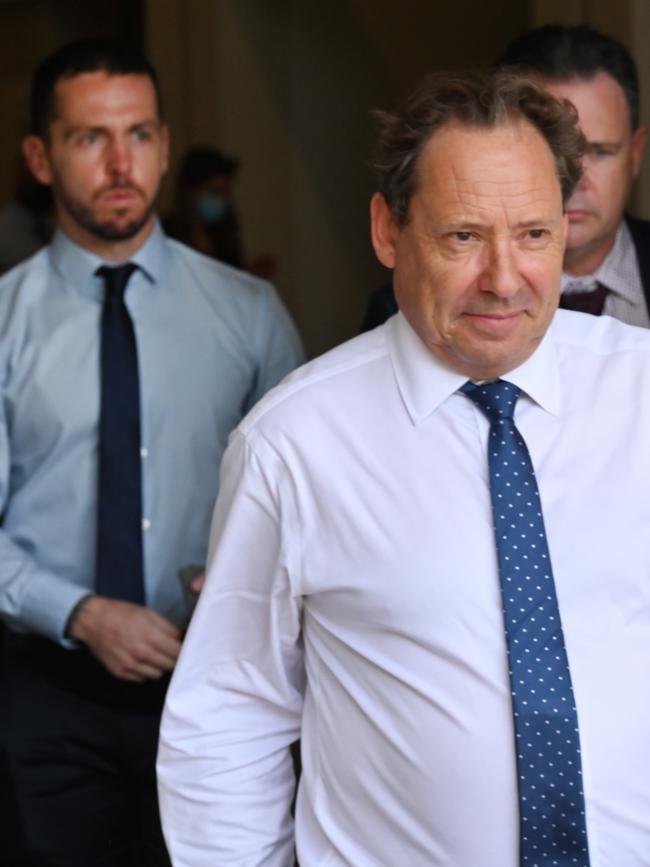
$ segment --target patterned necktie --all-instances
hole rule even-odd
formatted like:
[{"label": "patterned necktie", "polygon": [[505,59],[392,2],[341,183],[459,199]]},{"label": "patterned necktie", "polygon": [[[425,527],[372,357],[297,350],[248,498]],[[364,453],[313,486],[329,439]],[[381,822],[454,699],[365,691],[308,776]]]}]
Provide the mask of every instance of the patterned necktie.
[{"label": "patterned necktie", "polygon": [[499,380],[481,385],[466,383],[461,389],[490,420],[488,447],[490,484],[514,713],[520,814],[520,867],[569,867],[589,867],[578,723],[537,483],[527,447],[515,425],[513,416],[520,389],[508,382]]},{"label": "patterned necktie", "polygon": [[125,289],[130,277],[137,267],[130,262],[117,267],[102,266],[95,272],[105,280],[105,291],[101,325],[101,396],[99,434],[99,466],[96,571],[96,592],[101,595],[142,604],[144,600],[141,499],[140,412],[137,348],[133,324],[124,300]]},{"label": "patterned necktie", "polygon": [[560,297],[559,308],[588,313],[594,315],[602,315],[606,298],[609,293],[608,288],[597,282],[595,288],[589,291],[567,291],[562,293]]}]

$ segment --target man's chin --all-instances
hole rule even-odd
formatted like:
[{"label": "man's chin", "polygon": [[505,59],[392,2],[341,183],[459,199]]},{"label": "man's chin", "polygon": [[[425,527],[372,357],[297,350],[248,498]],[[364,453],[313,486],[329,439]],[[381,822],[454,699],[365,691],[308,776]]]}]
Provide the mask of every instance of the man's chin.
[{"label": "man's chin", "polygon": [[130,210],[125,209],[109,211],[89,208],[71,200],[63,200],[63,204],[68,215],[81,229],[99,240],[113,242],[127,241],[138,235],[145,226],[151,221],[155,206],[152,202],[148,207]]},{"label": "man's chin", "polygon": [[142,230],[149,220],[149,214],[144,219],[132,220],[127,222],[109,221],[96,222],[85,227],[98,238],[107,241],[124,241],[132,239]]},{"label": "man's chin", "polygon": [[574,219],[569,221],[567,236],[567,248],[583,246],[591,241],[598,232],[598,222],[596,217],[592,214],[585,213]]}]

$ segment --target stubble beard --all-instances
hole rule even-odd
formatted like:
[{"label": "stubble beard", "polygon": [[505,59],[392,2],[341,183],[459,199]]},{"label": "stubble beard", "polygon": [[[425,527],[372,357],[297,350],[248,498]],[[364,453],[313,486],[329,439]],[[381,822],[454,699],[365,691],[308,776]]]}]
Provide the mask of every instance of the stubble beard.
[{"label": "stubble beard", "polygon": [[98,219],[92,207],[88,206],[65,195],[59,188],[57,198],[60,206],[67,212],[68,216],[84,230],[98,239],[105,241],[125,241],[135,237],[149,221],[155,211],[157,200],[155,196],[150,203],[144,207],[143,211],[128,222],[124,223],[119,222],[120,211],[116,211],[116,219]]}]

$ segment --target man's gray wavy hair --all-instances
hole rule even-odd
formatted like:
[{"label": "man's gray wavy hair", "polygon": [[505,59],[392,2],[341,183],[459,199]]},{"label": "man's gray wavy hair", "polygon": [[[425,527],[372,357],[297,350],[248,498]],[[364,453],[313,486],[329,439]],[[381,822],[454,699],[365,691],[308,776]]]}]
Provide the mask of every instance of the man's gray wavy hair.
[{"label": "man's gray wavy hair", "polygon": [[581,161],[586,149],[586,141],[578,126],[578,113],[569,101],[554,98],[524,74],[511,71],[472,71],[465,73],[436,72],[426,76],[395,112],[374,111],[373,115],[379,125],[379,133],[371,163],[376,175],[379,190],[384,197],[398,225],[408,223],[410,200],[416,188],[418,161],[420,153],[436,131],[448,123],[455,122],[469,127],[489,129],[520,120],[529,122],[546,141],[553,155],[565,205],[582,175]]}]

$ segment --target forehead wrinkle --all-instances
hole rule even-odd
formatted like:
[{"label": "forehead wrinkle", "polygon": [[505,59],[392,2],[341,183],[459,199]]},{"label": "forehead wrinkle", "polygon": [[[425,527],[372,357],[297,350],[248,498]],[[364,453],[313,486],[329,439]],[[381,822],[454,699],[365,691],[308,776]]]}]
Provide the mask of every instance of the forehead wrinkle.
[{"label": "forehead wrinkle", "polygon": [[442,130],[433,137],[419,163],[419,181],[413,202],[424,218],[423,225],[446,226],[450,220],[510,226],[524,220],[539,218],[545,222],[561,217],[562,211],[560,183],[550,149],[538,133],[526,124],[515,124],[484,131],[463,128]]},{"label": "forehead wrinkle", "polygon": [[509,225],[519,225],[546,222],[560,217],[562,212],[555,214],[554,200],[543,185],[523,190],[517,184],[505,189],[501,185],[487,184],[469,185],[465,189],[456,190],[454,195],[439,199],[433,203],[432,213],[435,219],[446,224],[450,223],[467,226],[483,226],[494,223],[496,219],[503,220]]},{"label": "forehead wrinkle", "polygon": [[[458,173],[453,165],[446,168],[447,178],[435,176],[439,173],[434,171],[430,180],[435,196],[439,195],[442,190],[448,195],[456,195],[460,201],[467,199],[483,199],[487,201],[506,198],[510,199],[525,198],[532,196],[537,196],[551,200],[554,196],[555,190],[550,188],[547,182],[547,178],[542,177],[538,171],[525,172],[519,177],[512,177],[512,169],[504,170],[504,178],[494,178],[495,171],[485,169],[485,179],[478,177],[464,177]],[[559,179],[557,179],[558,188],[559,192]]]}]

